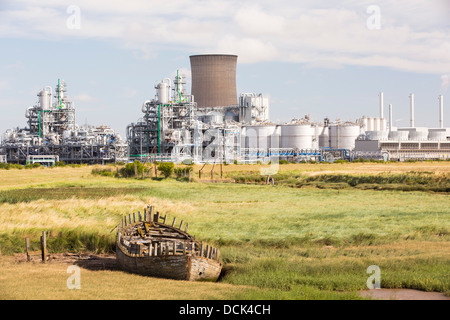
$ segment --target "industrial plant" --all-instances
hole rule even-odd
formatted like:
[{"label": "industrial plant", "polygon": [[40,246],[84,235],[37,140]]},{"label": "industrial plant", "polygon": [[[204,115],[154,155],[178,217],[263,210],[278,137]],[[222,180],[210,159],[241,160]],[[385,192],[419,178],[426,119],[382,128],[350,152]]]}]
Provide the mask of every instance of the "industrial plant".
[{"label": "industrial plant", "polygon": [[38,100],[34,105],[27,108],[25,112],[28,126],[24,128],[9,129],[3,134],[0,146],[0,153],[6,162],[25,164],[40,163],[46,165],[54,165],[58,160],[67,163],[86,163],[90,164],[123,161],[128,161],[128,147],[112,129],[106,126],[80,126],[75,123],[75,107],[73,102],[69,100],[66,94],[66,85],[64,81],[58,80],[53,97],[50,85],[38,92]]},{"label": "industrial plant", "polygon": [[126,126],[126,143],[110,127],[80,127],[75,124],[75,107],[67,98],[65,82],[58,81],[54,96],[56,101],[52,103],[52,89],[46,86],[38,95],[40,101],[27,109],[25,115],[28,120],[28,128],[8,130],[4,135],[0,147],[0,157],[3,161],[21,163],[42,162],[46,159],[57,159],[70,163],[92,163],[125,162],[139,160],[143,162],[168,161],[179,163],[266,163],[280,159],[292,161],[324,161],[368,159],[404,161],[410,159],[450,159],[450,130],[443,125],[443,95],[438,98],[439,123],[436,128],[416,127],[414,120],[414,94],[410,94],[411,117],[410,126],[405,128],[393,126],[393,106],[389,103],[389,118],[384,117],[384,92],[379,93],[379,117],[362,117],[353,121],[330,121],[327,117],[321,122],[312,121],[308,116],[285,123],[275,123],[269,119],[269,98],[261,93],[236,93],[236,76],[237,56],[221,54],[190,55],[191,71],[191,93],[186,92],[186,76],[178,72],[174,79],[164,78],[155,85],[155,96],[143,102],[141,109],[142,117]]}]

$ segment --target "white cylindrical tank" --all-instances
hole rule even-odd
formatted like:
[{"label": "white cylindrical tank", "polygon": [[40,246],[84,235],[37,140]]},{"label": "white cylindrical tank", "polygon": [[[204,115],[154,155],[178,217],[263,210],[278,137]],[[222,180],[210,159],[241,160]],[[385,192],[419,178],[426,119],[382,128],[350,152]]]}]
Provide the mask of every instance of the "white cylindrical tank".
[{"label": "white cylindrical tank", "polygon": [[445,129],[429,129],[428,132],[428,140],[439,141],[446,140],[447,138],[447,134]]},{"label": "white cylindrical tank", "polygon": [[329,146],[329,127],[324,127],[321,134],[319,136],[319,147],[324,148],[328,148]]},{"label": "white cylindrical tank", "polygon": [[409,132],[407,131],[390,131],[388,136],[389,140],[398,141],[407,141],[409,136]]},{"label": "white cylindrical tank", "polygon": [[379,130],[377,131],[366,131],[365,135],[366,133],[367,140],[374,140],[383,141],[388,139],[388,133],[387,131],[383,131]]},{"label": "white cylindrical tank", "polygon": [[360,132],[360,126],[356,124],[352,123],[345,123],[332,125],[329,128],[330,144],[330,148],[335,149],[345,149],[350,150],[354,149],[355,145],[355,139],[359,136]]},{"label": "white cylindrical tank", "polygon": [[50,93],[45,90],[43,90],[38,93],[40,105],[42,110],[46,110],[50,109],[50,105],[51,93]]},{"label": "white cylindrical tank", "polygon": [[381,127],[380,128],[381,131],[385,131],[388,130],[387,125],[387,119],[385,118],[381,118],[380,123]]},{"label": "white cylindrical tank", "polygon": [[373,122],[374,124],[372,131],[380,131],[380,118],[374,118]]},{"label": "white cylindrical tank", "polygon": [[428,139],[428,131],[424,131],[414,130],[416,131],[411,130],[409,133],[409,140],[414,141],[423,141]]},{"label": "white cylindrical tank", "polygon": [[278,136],[276,136],[276,125],[254,125],[252,126],[245,126],[245,144],[246,148],[255,148],[266,149],[274,147],[278,148],[276,147]]},{"label": "white cylindrical tank", "polygon": [[375,130],[374,119],[375,118],[367,118],[367,126],[366,131],[371,131]]},{"label": "white cylindrical tank", "polygon": [[314,149],[318,149],[319,147],[319,138],[321,134],[323,131],[324,126],[320,124],[314,126],[314,134],[312,142],[312,148]]},{"label": "white cylindrical tank", "polygon": [[281,130],[280,147],[284,148],[312,149],[313,136],[315,135],[315,128],[308,124],[287,124],[285,125],[281,125]]},{"label": "white cylindrical tank", "polygon": [[157,98],[157,103],[162,104],[166,104],[169,102],[170,92],[170,86],[166,83],[164,82],[160,82],[157,86],[157,94],[158,100]]}]

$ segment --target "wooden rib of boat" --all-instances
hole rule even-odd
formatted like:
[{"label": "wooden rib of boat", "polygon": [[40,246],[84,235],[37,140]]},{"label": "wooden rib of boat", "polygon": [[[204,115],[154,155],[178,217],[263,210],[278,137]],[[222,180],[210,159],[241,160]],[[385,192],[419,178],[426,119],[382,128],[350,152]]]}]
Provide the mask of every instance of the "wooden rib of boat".
[{"label": "wooden rib of boat", "polygon": [[147,206],[142,216],[140,212],[124,216],[118,227],[116,242],[116,255],[119,265],[126,271],[147,276],[167,278],[179,280],[204,280],[215,281],[219,277],[222,267],[219,250],[211,246],[195,240],[187,231],[188,224],[183,225],[184,220],[180,222],[179,227],[175,226],[176,217],[170,225],[166,223],[167,215],[163,217],[158,212],[154,212],[153,207]]}]

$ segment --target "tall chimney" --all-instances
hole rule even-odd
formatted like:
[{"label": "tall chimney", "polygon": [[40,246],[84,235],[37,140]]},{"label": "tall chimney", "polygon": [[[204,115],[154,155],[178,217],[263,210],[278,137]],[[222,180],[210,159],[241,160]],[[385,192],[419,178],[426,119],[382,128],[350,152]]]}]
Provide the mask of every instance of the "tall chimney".
[{"label": "tall chimney", "polygon": [[383,92],[380,92],[379,97],[380,95],[380,118],[384,118],[384,114],[383,109],[384,109],[383,98]]},{"label": "tall chimney", "polygon": [[392,131],[392,123],[393,119],[392,108],[392,104],[389,104],[389,131]]},{"label": "tall chimney", "polygon": [[439,98],[439,126],[440,128],[444,128],[443,119],[443,95],[440,95]]},{"label": "tall chimney", "polygon": [[414,95],[412,92],[409,97],[410,97],[410,127],[415,127],[414,118]]}]

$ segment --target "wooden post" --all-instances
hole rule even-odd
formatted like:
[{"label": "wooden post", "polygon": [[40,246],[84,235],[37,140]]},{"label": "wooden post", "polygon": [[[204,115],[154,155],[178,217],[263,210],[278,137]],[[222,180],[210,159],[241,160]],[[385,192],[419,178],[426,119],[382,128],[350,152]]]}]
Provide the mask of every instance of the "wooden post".
[{"label": "wooden post", "polygon": [[28,237],[25,239],[26,245],[26,253],[28,263],[30,260],[31,262],[30,249],[30,240]]},{"label": "wooden post", "polygon": [[184,232],[187,232],[188,227],[188,223],[187,222],[185,228]]},{"label": "wooden post", "polygon": [[169,255],[169,246],[170,248],[169,242],[165,242],[165,255]]},{"label": "wooden post", "polygon": [[166,214],[163,219],[163,224],[167,223],[166,222],[167,214]]},{"label": "wooden post", "polygon": [[41,244],[42,258],[42,262],[45,263],[47,259],[47,255],[46,240],[46,233],[44,230],[42,233],[41,240]]},{"label": "wooden post", "polygon": [[133,213],[133,223],[137,222],[136,221],[136,216],[134,211]]},{"label": "wooden post", "polygon": [[153,216],[153,212],[152,207],[150,207],[148,213],[148,221],[151,222],[152,222],[154,218]]},{"label": "wooden post", "polygon": [[203,249],[203,244],[201,241],[200,248],[200,256],[203,256],[204,248]]},{"label": "wooden post", "polygon": [[129,220],[129,224],[133,223],[131,221],[131,214],[128,215]]},{"label": "wooden post", "polygon": [[178,229],[180,229],[180,231],[183,223],[183,221],[182,219],[180,225]]},{"label": "wooden post", "polygon": [[158,255],[162,255],[163,251],[163,244],[161,243],[159,243],[159,246]]},{"label": "wooden post", "polygon": [[186,255],[186,243],[184,240],[183,245],[183,255]]},{"label": "wooden post", "polygon": [[144,214],[143,221],[147,221],[147,215],[146,208],[144,208]]},{"label": "wooden post", "polygon": [[174,226],[176,221],[176,217],[174,217],[172,225],[173,228]]},{"label": "wooden post", "polygon": [[176,241],[171,242],[173,243],[173,255],[176,255]]}]

